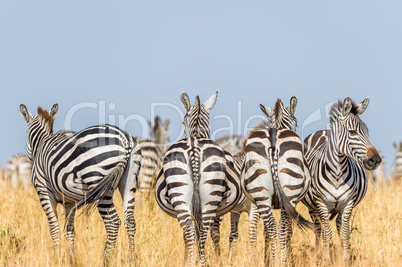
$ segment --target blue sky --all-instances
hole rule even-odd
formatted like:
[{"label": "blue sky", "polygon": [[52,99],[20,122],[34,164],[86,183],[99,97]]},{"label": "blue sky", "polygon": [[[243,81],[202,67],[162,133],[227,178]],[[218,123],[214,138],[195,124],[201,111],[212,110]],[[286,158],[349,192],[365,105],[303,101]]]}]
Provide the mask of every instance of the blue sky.
[{"label": "blue sky", "polygon": [[192,100],[199,94],[203,102],[218,89],[219,94],[217,103],[211,113],[212,130],[216,131],[230,125],[225,115],[231,118],[235,132],[258,123],[259,119],[253,115],[263,115],[259,108],[260,103],[273,107],[277,96],[287,103],[293,94],[299,102],[296,112],[299,124],[298,133],[304,137],[313,132],[327,127],[328,119],[324,108],[332,101],[350,96],[358,103],[369,95],[371,101],[367,111],[360,117],[367,123],[373,143],[384,154],[388,173],[394,157],[393,142],[402,141],[402,131],[400,102],[402,83],[402,2],[398,1],[320,1],[90,1],[4,1],[0,3],[0,87],[3,102],[0,106],[4,126],[0,134],[0,165],[4,167],[10,155],[25,152],[26,124],[19,112],[19,104],[24,103],[34,115],[38,106],[50,109],[53,103],[59,103],[59,112],[54,127],[56,131],[66,127],[66,119],[71,120],[71,128],[76,131],[101,122],[119,123],[119,118],[126,119],[125,128],[136,137],[148,129],[141,129],[141,121],[150,120],[154,113],[171,120],[169,133],[174,140],[180,136],[181,118],[179,112],[169,104],[183,109],[179,97],[181,91],[186,91]]}]

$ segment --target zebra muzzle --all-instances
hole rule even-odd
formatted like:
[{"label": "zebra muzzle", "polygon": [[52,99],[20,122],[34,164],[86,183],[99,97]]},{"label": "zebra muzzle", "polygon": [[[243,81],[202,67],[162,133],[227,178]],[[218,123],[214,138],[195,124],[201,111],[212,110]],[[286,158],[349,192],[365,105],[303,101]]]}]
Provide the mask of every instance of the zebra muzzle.
[{"label": "zebra muzzle", "polygon": [[369,157],[365,160],[363,162],[364,167],[368,170],[374,170],[379,166],[382,161],[382,160],[379,154],[376,150],[375,148],[370,148],[367,154],[368,156]]}]

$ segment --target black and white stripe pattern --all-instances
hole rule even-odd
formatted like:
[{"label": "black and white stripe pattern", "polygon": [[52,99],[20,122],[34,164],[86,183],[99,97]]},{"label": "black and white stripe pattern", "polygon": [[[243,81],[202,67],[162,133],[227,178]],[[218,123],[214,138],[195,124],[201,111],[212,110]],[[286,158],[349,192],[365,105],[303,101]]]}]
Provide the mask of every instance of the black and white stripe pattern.
[{"label": "black and white stripe pattern", "polygon": [[217,93],[211,97],[202,105],[197,95],[195,105],[191,105],[187,94],[181,93],[181,100],[187,112],[183,121],[186,138],[175,143],[168,150],[164,158],[163,169],[158,178],[155,189],[156,200],[160,207],[168,214],[178,219],[179,224],[183,228],[185,245],[185,260],[187,264],[193,265],[193,247],[196,238],[198,246],[200,265],[206,265],[204,248],[208,231],[217,216],[221,216],[231,210],[236,204],[240,196],[240,183],[234,169],[234,166],[227,163],[224,152],[214,141],[210,140],[209,112],[213,107],[216,101]]},{"label": "black and white stripe pattern", "polygon": [[162,163],[164,155],[167,150],[169,141],[169,137],[167,132],[169,125],[170,121],[167,119],[163,125],[162,121],[159,116],[156,116],[154,126],[149,121],[149,125],[151,129],[151,140],[146,139],[142,138],[135,138],[141,148],[143,158],[140,172],[138,182],[140,192],[145,193],[149,193],[154,186],[158,172],[162,169]]},{"label": "black and white stripe pattern", "polygon": [[[250,133],[244,147],[244,162],[242,167],[241,178],[246,196],[256,204],[259,215],[264,220],[265,242],[265,264],[269,264],[271,254],[272,264],[276,265],[277,253],[277,225],[271,209],[281,209],[281,215],[279,223],[279,235],[281,255],[281,263],[287,263],[287,251],[290,247],[290,242],[292,234],[292,222],[303,228],[311,228],[312,224],[299,215],[294,207],[306,192],[310,182],[309,176],[305,174],[301,140],[295,132],[297,123],[294,114],[298,100],[292,96],[289,108],[284,108],[281,99],[277,101],[274,109],[260,105],[261,109],[271,120],[271,128],[260,128]],[[271,253],[268,251],[271,245]]]},{"label": "black and white stripe pattern", "polygon": [[401,180],[402,176],[402,142],[401,142],[398,144],[394,143],[395,153],[395,160],[391,168],[391,179],[400,180]]},{"label": "black and white stripe pattern", "polygon": [[74,260],[74,219],[75,211],[86,204],[96,205],[100,214],[104,221],[106,229],[107,237],[104,253],[106,263],[108,262],[115,246],[120,220],[113,203],[113,192],[118,187],[123,200],[125,218],[124,222],[129,238],[130,251],[134,256],[134,236],[136,229],[134,217],[134,199],[137,183],[137,177],[141,162],[141,150],[132,136],[125,131],[115,126],[109,125],[100,125],[87,128],[75,134],[52,133],[53,123],[59,106],[55,104],[49,112],[38,107],[38,115],[32,116],[24,105],[20,106],[21,114],[28,123],[27,140],[27,148],[28,156],[33,162],[32,181],[49,222],[50,232],[56,249],[60,244],[60,232],[57,218],[56,207],[57,203],[64,204],[66,211],[66,234],[69,244],[71,259]]},{"label": "black and white stripe pattern", "polygon": [[311,177],[312,182],[303,202],[308,208],[315,225],[316,241],[317,249],[320,244],[320,236],[323,235],[324,243],[324,257],[325,261],[330,261],[329,250],[332,239],[332,232],[329,221],[337,215],[336,223],[338,232],[340,236],[345,259],[349,261],[350,249],[350,219],[353,209],[363,198],[367,189],[367,180],[364,168],[368,170],[374,170],[381,162],[381,158],[369,138],[367,125],[358,117],[366,110],[369,102],[368,97],[358,105],[353,104],[351,99],[347,97],[344,102],[338,101],[330,108],[330,130],[317,131],[309,136],[304,140],[304,154]]},{"label": "black and white stripe pattern", "polygon": [[13,188],[17,188],[21,184],[24,189],[28,189],[31,183],[31,179],[32,163],[30,159],[29,159],[27,155],[18,154],[14,156],[13,156],[9,159],[5,170],[6,174],[11,180],[11,184]]}]

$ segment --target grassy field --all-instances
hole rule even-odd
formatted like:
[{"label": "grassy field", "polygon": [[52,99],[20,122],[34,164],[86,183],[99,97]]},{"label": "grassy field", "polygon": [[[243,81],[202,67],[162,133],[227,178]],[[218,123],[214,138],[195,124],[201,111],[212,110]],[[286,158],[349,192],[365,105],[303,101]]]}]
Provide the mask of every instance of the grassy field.
[{"label": "grassy field", "polygon": [[[67,240],[62,237],[62,245],[59,254],[54,253],[46,217],[39,203],[38,197],[32,186],[31,191],[15,190],[11,189],[9,182],[0,178],[0,266],[69,266]],[[371,184],[364,200],[354,211],[351,236],[353,261],[352,266],[402,266],[401,210],[402,188],[402,183],[380,183],[376,185]],[[157,205],[152,195],[148,198],[137,195],[135,216],[137,224],[136,245],[136,266],[183,266],[184,245],[182,231],[176,220],[169,217],[163,213]],[[102,266],[103,249],[106,235],[102,220],[97,212],[93,212],[90,216],[83,215],[76,218],[76,254],[78,266]],[[257,251],[256,256],[251,256],[248,241],[248,226],[247,217],[244,213],[241,218],[239,240],[234,250],[232,266],[263,266],[263,233],[261,220],[259,225]],[[316,257],[314,247],[314,235],[311,231],[303,233],[296,228],[292,241],[294,260],[296,266],[316,265]],[[220,258],[215,258],[210,239],[207,240],[207,263],[211,266],[228,266],[227,257],[228,253],[229,217],[225,216],[221,232],[222,237],[221,244],[222,254]],[[123,225],[120,230],[112,266],[129,266],[128,243]],[[334,246],[333,252],[334,266],[343,266],[338,235],[334,234]],[[120,196],[116,192],[115,201],[119,214],[122,214]],[[60,205],[58,212],[61,226],[64,222],[64,210]],[[299,203],[298,209],[305,217],[309,219],[306,208]],[[336,233],[335,224],[333,220],[332,225],[334,233]],[[277,211],[274,216],[279,217]]]}]

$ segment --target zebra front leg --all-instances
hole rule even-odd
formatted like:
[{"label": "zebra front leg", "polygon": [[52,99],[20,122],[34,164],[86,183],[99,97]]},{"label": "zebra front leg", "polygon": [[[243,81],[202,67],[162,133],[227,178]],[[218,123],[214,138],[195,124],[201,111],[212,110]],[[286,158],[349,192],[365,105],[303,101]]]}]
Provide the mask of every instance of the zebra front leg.
[{"label": "zebra front leg", "polygon": [[104,261],[105,265],[109,265],[115,246],[118,232],[121,222],[113,203],[113,198],[112,196],[113,192],[111,192],[106,196],[100,200],[97,206],[99,212],[104,222],[106,230],[107,236],[104,252]]},{"label": "zebra front leg", "polygon": [[75,241],[74,222],[75,212],[75,208],[71,213],[71,211],[75,204],[69,203],[65,205],[65,211],[66,223],[65,236],[68,241],[70,256],[70,260],[74,265],[75,259],[74,243]]},{"label": "zebra front leg", "polygon": [[253,254],[255,253],[256,244],[257,240],[257,229],[259,217],[259,212],[258,214],[257,206],[252,203],[250,207],[249,216],[249,235],[250,247]]},{"label": "zebra front leg", "polygon": [[[258,205],[258,208],[260,216],[263,220],[264,224],[265,242],[265,254],[264,252],[265,265],[268,266],[270,262],[270,257],[272,266],[276,266],[277,250],[277,227],[275,219],[272,212],[272,208],[270,206],[264,205]],[[269,248],[270,246],[270,250],[269,252]]]},{"label": "zebra front leg", "polygon": [[327,206],[322,202],[317,200],[317,204],[320,218],[323,230],[324,250],[324,260],[328,262],[330,262],[330,246],[332,243],[332,232],[329,221],[329,212]]},{"label": "zebra front leg", "polygon": [[314,224],[315,242],[316,240],[315,245],[316,253],[320,250],[321,246],[321,223],[319,213],[314,212],[309,210],[310,216]]},{"label": "zebra front leg", "polygon": [[59,252],[60,244],[60,232],[57,213],[57,203],[54,198],[54,197],[46,193],[42,193],[38,191],[38,195],[43,209],[47,217],[50,230],[51,237],[53,241],[54,246],[54,250],[56,254]]},{"label": "zebra front leg", "polygon": [[233,249],[238,239],[238,234],[239,236],[238,229],[238,225],[240,217],[240,213],[235,212],[231,212],[231,231],[229,241],[229,255],[228,259],[230,263],[231,262]]},{"label": "zebra front leg", "polygon": [[220,256],[220,226],[223,219],[223,217],[216,217],[213,224],[212,225],[210,233],[213,244],[213,246],[215,253],[216,256]]},{"label": "zebra front leg", "polygon": [[343,250],[343,255],[345,262],[350,262],[350,219],[351,215],[354,204],[351,200],[338,216],[336,220],[337,230],[340,237]]}]

